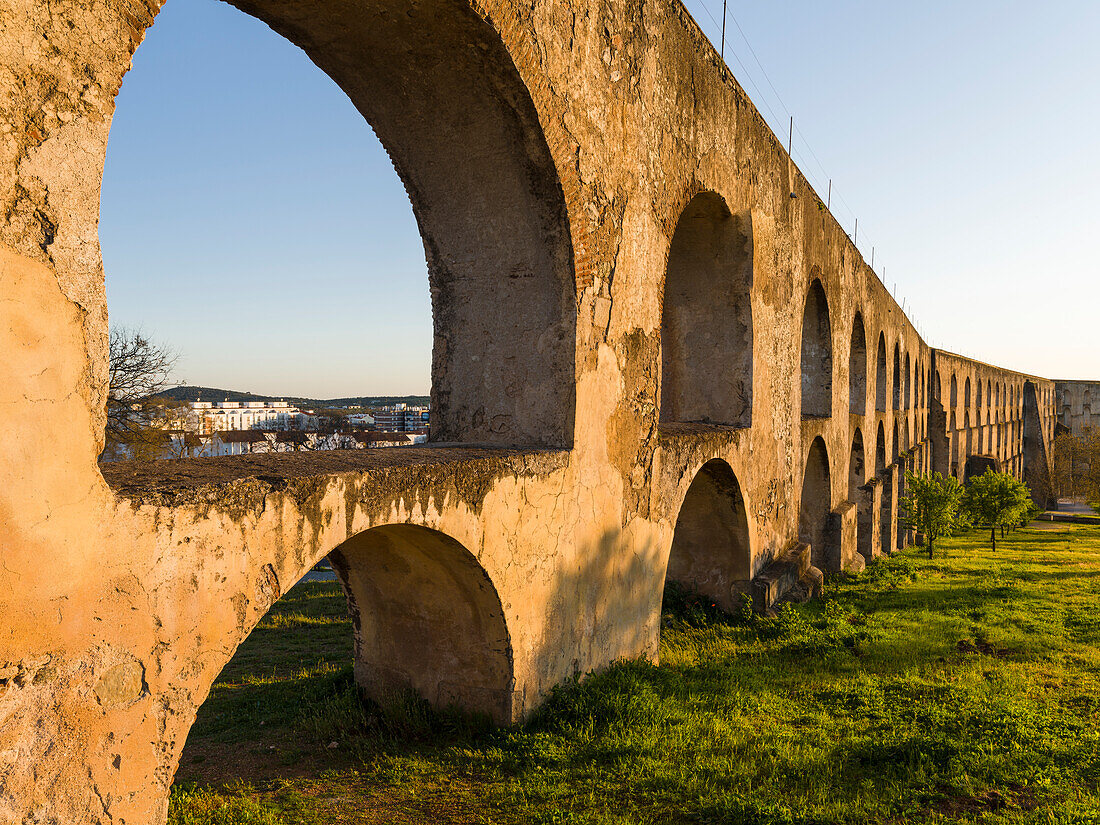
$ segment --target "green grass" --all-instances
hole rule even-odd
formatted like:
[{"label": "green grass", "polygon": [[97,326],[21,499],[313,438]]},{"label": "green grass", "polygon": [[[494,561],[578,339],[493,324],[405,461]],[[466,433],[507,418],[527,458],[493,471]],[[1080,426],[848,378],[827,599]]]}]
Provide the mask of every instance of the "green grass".
[{"label": "green grass", "polygon": [[413,697],[397,697],[384,708],[359,702],[350,673],[350,632],[338,587],[311,583],[291,590],[241,648],[202,709],[189,740],[171,802],[170,823],[258,823],[657,823],[1100,822],[1100,608],[1100,527],[1060,525],[1017,531],[991,553],[979,532],[945,541],[939,558],[929,561],[915,548],[872,565],[863,575],[830,580],[824,601],[783,609],[776,619],[723,615],[684,593],[669,593],[663,623],[661,665],[629,661],[556,690],[544,707],[521,728],[494,731],[460,716],[434,713]]}]

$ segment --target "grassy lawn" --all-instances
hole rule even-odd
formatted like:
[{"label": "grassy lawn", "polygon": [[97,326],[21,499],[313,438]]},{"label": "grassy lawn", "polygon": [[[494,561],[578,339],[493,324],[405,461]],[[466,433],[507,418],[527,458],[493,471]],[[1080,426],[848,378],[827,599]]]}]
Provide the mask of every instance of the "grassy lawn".
[{"label": "grassy lawn", "polygon": [[351,630],[337,585],[300,584],[279,602],[224,671],[189,738],[172,796],[170,823],[190,823],[563,823],[1100,822],[1100,527],[1054,524],[1017,531],[991,553],[979,532],[945,541],[939,558],[930,561],[916,548],[870,566],[861,576],[830,580],[824,601],[784,610],[778,619],[716,615],[709,606],[671,592],[666,602],[660,666],[630,661],[560,689],[531,721],[516,730],[492,730],[464,718],[431,713],[411,698],[367,710],[358,702],[350,673]]}]

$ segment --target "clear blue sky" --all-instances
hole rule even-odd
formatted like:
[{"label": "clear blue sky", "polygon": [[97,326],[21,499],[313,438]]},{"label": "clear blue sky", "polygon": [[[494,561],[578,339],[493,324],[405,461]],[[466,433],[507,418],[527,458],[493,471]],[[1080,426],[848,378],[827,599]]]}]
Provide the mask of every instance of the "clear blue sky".
[{"label": "clear blue sky", "polygon": [[[1100,83],[1100,2],[928,2],[921,4],[793,0],[787,3],[731,2],[727,26],[726,60],[777,133],[786,135],[788,111],[796,117],[795,158],[824,198],[827,178],[834,179],[834,212],[849,231],[858,214],[860,248],[904,299],[931,344],[1049,377],[1100,378],[1100,276],[1092,202],[1100,188]],[[294,47],[245,14],[214,0],[170,0],[140,48],[120,93],[109,145],[101,211],[101,234],[112,322],[141,328],[181,352],[179,377],[193,383],[272,393],[325,396],[427,392],[430,384],[431,318],[422,245],[404,190],[368,126],[339,90]],[[717,43],[720,0],[690,0],[688,7],[709,36]]]}]

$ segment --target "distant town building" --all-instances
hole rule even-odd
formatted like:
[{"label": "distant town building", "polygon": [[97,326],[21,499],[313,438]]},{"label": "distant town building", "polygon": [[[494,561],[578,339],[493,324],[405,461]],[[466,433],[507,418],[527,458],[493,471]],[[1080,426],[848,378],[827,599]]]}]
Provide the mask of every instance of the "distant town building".
[{"label": "distant town building", "polygon": [[423,430],[427,429],[429,422],[429,409],[425,407],[406,408],[404,420],[404,430],[407,432]]},{"label": "distant town building", "polygon": [[[238,430],[273,430],[310,429],[310,415],[283,401],[208,402],[200,400],[188,403],[188,424],[181,428],[191,430],[201,435]],[[312,417],[314,429],[316,426],[316,418]]]},{"label": "distant town building", "polygon": [[[167,409],[164,417],[147,422],[161,432],[162,445],[158,445],[161,458],[192,458],[293,451],[338,450],[409,446],[427,441],[428,408],[401,404],[386,408],[374,415],[360,414],[324,419],[313,411],[300,409],[284,401],[209,402],[200,400]],[[101,458],[107,462],[133,458],[133,451],[125,445],[111,445]]]},{"label": "distant town building", "polygon": [[374,412],[374,424],[377,429],[387,431],[402,432],[427,430],[429,422],[430,407],[411,407],[406,404],[402,403],[382,408]]}]

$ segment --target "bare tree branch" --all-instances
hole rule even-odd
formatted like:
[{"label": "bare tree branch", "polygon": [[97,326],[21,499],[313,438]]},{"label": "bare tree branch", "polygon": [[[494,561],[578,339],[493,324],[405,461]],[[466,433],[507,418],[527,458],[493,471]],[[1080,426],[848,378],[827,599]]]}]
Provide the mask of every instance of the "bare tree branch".
[{"label": "bare tree branch", "polygon": [[109,444],[125,444],[131,447],[144,447],[136,452],[147,453],[164,442],[163,422],[156,420],[165,417],[154,397],[169,386],[173,369],[178,358],[177,354],[159,345],[138,331],[124,328],[113,328],[109,340],[109,383],[107,405],[106,439]]}]

